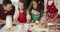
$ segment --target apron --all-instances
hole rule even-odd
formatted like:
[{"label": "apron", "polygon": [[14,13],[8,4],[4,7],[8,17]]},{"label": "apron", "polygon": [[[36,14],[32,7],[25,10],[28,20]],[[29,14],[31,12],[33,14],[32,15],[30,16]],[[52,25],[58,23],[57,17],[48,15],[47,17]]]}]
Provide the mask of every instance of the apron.
[{"label": "apron", "polygon": [[[40,13],[36,15],[31,12],[30,11],[31,19],[32,20],[35,22],[36,21],[40,21],[40,17],[41,18],[43,14],[41,13]],[[32,11],[36,12],[37,11],[33,9]]]},{"label": "apron", "polygon": [[48,0],[47,2],[47,21],[49,22],[53,21],[52,20],[55,16],[56,13],[57,15],[58,10],[55,5],[53,0],[53,3],[50,5],[48,5]]},{"label": "apron", "polygon": [[19,12],[18,21],[21,23],[26,23],[27,22],[25,13],[24,12],[20,13],[22,12]]}]

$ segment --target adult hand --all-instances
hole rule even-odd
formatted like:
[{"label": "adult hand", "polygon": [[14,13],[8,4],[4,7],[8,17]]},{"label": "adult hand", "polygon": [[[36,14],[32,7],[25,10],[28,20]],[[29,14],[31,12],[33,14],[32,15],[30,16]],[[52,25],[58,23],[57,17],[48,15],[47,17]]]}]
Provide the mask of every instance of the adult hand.
[{"label": "adult hand", "polygon": [[0,19],[0,24],[6,24],[6,20],[4,20]]}]

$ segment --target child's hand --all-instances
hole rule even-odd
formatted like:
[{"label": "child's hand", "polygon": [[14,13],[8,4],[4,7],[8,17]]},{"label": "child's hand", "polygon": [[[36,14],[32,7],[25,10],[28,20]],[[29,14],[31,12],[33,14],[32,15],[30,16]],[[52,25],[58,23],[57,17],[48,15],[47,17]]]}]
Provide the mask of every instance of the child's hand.
[{"label": "child's hand", "polygon": [[27,23],[30,23],[30,19],[29,20],[28,18]]},{"label": "child's hand", "polygon": [[43,28],[44,27],[45,28],[47,24],[46,20],[40,20],[40,22]]},{"label": "child's hand", "polygon": [[34,23],[33,19],[31,22],[32,23]]}]

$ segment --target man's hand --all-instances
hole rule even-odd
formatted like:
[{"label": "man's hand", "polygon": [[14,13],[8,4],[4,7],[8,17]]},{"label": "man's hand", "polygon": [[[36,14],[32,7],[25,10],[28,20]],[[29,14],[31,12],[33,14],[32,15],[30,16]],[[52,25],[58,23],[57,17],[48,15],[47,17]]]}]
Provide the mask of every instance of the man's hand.
[{"label": "man's hand", "polygon": [[5,24],[6,22],[6,20],[4,20],[0,19],[0,24]]}]

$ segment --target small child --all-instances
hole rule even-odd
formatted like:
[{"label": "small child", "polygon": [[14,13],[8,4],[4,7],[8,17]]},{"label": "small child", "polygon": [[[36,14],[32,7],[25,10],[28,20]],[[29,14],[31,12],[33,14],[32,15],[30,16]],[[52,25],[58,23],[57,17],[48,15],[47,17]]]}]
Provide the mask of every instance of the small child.
[{"label": "small child", "polygon": [[31,11],[30,12],[32,22],[40,21],[40,19],[43,15],[44,10],[43,12],[44,8],[44,6],[41,1],[37,0],[32,0],[32,5],[33,7]]},{"label": "small child", "polygon": [[26,23],[27,22],[26,17],[26,13],[24,5],[24,2],[21,0],[19,3],[19,9],[18,7],[19,11],[18,22],[22,23]]}]

